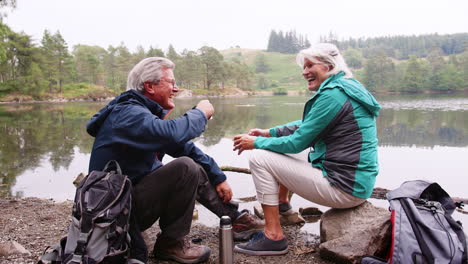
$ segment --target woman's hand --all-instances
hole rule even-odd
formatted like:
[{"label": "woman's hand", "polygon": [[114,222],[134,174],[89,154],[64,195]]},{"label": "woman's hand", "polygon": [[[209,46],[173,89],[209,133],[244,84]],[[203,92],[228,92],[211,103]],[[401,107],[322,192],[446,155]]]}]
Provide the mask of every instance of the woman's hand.
[{"label": "woman's hand", "polygon": [[263,129],[253,128],[255,129],[251,129],[248,133],[248,135],[253,136],[259,136],[266,137],[270,137],[270,134],[269,129]]},{"label": "woman's hand", "polygon": [[239,155],[245,150],[249,150],[254,149],[254,142],[256,138],[256,136],[250,136],[246,134],[242,134],[234,137],[233,142],[234,140],[234,147],[233,151],[239,150],[238,151],[238,155]]}]

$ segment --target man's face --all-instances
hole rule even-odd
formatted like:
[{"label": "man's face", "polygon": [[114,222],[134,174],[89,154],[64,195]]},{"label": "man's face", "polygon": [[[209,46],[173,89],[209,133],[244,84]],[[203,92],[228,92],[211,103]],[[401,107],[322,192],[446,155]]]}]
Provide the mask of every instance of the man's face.
[{"label": "man's face", "polygon": [[162,107],[167,110],[171,110],[175,107],[174,98],[176,94],[179,90],[175,82],[173,71],[170,69],[164,69],[162,72],[162,76],[158,84],[149,83],[149,88],[144,91],[146,91],[145,95],[152,100],[158,103]]}]

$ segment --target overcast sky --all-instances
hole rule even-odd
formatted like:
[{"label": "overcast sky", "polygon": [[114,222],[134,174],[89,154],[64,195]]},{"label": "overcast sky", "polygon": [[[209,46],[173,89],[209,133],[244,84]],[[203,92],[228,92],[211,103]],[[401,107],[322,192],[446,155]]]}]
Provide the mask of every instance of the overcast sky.
[{"label": "overcast sky", "polygon": [[133,51],[140,44],[146,49],[151,45],[166,50],[170,43],[180,52],[184,49],[195,50],[204,45],[208,45],[220,49],[238,46],[243,48],[266,49],[268,38],[272,29],[287,31],[294,29],[299,34],[307,35],[311,42],[317,42],[320,36],[333,32],[341,38],[349,38],[436,33],[442,34],[468,32],[468,0],[321,0],[227,0],[114,0],[17,0],[17,7],[4,20],[15,32],[23,31],[39,42],[46,28],[54,34],[58,29],[70,47],[77,44],[97,45],[106,48],[110,45],[117,46],[122,42]]}]

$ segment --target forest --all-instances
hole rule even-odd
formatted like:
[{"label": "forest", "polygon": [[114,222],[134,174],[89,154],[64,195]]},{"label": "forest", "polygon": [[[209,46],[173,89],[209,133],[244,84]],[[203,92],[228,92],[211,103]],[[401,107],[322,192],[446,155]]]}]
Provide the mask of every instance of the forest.
[{"label": "forest", "polygon": [[[365,84],[369,90],[377,92],[402,92],[407,93],[436,92],[449,92],[462,91],[468,89],[468,52],[466,48],[468,44],[468,33],[464,33],[445,35],[432,34],[415,36],[393,36],[373,38],[350,38],[346,40],[341,39],[336,35],[331,33],[320,37],[319,42],[326,42],[335,44],[341,51],[348,65],[353,71],[357,79]],[[284,33],[280,31],[278,33],[273,30],[270,35],[268,46],[268,51],[272,52],[289,53],[296,54],[301,48],[307,48],[310,44],[306,36],[297,36],[294,31]]]},{"label": "forest", "polygon": [[[59,31],[53,32],[45,30],[41,39],[35,42],[31,36],[23,32],[15,32],[0,19],[0,101],[17,100],[23,96],[32,99],[51,99],[55,98],[78,99],[89,99],[111,97],[125,90],[127,74],[132,67],[143,58],[153,56],[161,56],[169,58],[176,64],[175,77],[180,88],[192,90],[196,94],[222,93],[225,88],[236,88],[251,92],[264,90],[271,91],[305,91],[305,86],[294,60],[295,54],[301,49],[306,48],[311,44],[305,35],[299,35],[294,31],[285,32],[272,30],[266,46],[266,50],[233,49],[220,51],[213,47],[204,46],[196,50],[184,50],[180,53],[171,45],[164,51],[155,44],[146,49],[139,45],[134,52],[128,49],[123,42],[118,46],[103,47],[86,45],[75,45],[70,48]],[[468,53],[466,49],[468,41],[468,33],[444,35],[433,34],[416,36],[393,36],[373,38],[341,39],[331,34],[321,37],[318,41],[335,43],[339,47],[356,78],[373,92],[419,93],[426,92],[444,93],[449,92],[466,91],[468,87]],[[2,2],[5,5],[16,2],[11,0]]]}]

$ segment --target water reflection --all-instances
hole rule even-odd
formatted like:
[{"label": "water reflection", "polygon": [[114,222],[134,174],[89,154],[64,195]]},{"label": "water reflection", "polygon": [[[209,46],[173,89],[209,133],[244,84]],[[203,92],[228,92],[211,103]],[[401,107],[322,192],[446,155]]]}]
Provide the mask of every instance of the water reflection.
[{"label": "water reflection", "polygon": [[[91,116],[106,103],[51,103],[45,104],[15,105],[0,105],[1,136],[0,141],[0,196],[34,196],[59,200],[72,199],[74,192],[72,181],[79,173],[87,171],[89,155],[94,139],[85,132],[85,125]],[[395,188],[403,181],[411,179],[428,179],[440,182],[453,196],[468,197],[463,188],[466,184],[466,158],[468,154],[468,98],[461,96],[455,97],[451,96],[377,96],[383,107],[378,121],[379,153],[381,172],[377,180],[378,187]],[[246,151],[239,157],[232,150],[232,137],[253,127],[266,128],[301,118],[306,96],[288,97],[269,97],[218,98],[209,100],[215,105],[216,111],[204,134],[195,143],[216,159],[220,165],[247,167],[250,153]],[[252,196],[255,192],[250,176],[228,173],[228,177],[238,197]],[[177,99],[177,108],[169,118],[178,116],[194,106],[201,99]],[[305,207],[307,203],[295,197],[297,207]]]},{"label": "water reflection", "polygon": [[87,103],[71,103],[69,104],[43,104],[21,105],[5,105],[0,108],[1,133],[0,142],[0,173],[1,195],[16,195],[9,190],[15,183],[16,177],[26,171],[46,165],[51,167],[51,171],[57,171],[61,169],[67,170],[75,157],[74,147],[84,153],[90,152],[92,140],[86,133],[83,128],[89,118],[100,106]]}]

